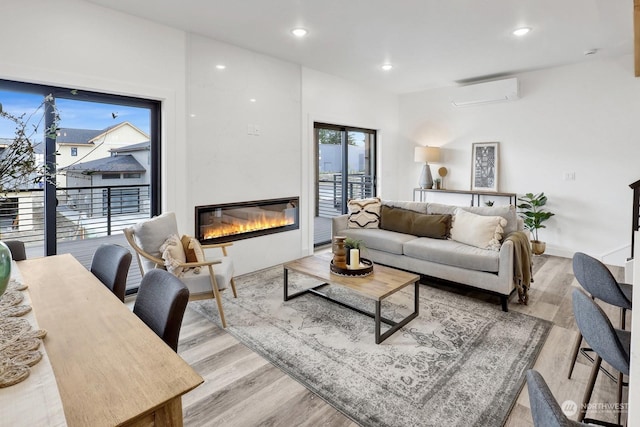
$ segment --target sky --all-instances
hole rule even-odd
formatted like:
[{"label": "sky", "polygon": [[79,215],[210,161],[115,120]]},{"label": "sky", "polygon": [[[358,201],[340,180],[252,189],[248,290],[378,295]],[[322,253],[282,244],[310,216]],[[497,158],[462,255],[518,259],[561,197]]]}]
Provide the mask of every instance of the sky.
[{"label": "sky", "polygon": [[[61,118],[59,127],[64,128],[94,129],[99,130],[127,121],[149,135],[150,123],[150,114],[148,109],[122,106],[118,105],[97,103],[57,98],[56,103]],[[24,120],[41,105],[43,99],[42,95],[4,91],[0,91],[0,101],[3,111],[16,115],[27,113]],[[0,138],[14,138],[15,124],[4,118],[0,118]],[[30,129],[42,119],[42,107],[29,121]],[[41,141],[42,137],[34,138],[34,142]],[[44,125],[40,125],[38,129],[43,129]]]}]

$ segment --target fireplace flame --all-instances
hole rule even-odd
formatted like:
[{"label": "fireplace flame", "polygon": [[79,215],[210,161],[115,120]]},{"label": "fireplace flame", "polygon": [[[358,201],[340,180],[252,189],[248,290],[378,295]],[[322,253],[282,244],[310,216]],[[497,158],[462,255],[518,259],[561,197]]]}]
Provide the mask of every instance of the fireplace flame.
[{"label": "fireplace flame", "polygon": [[258,218],[247,220],[240,219],[232,217],[224,216],[221,221],[214,224],[207,225],[203,231],[203,236],[205,240],[256,231],[264,230],[291,225],[295,223],[295,219],[282,215],[282,217],[269,218],[263,215]]}]

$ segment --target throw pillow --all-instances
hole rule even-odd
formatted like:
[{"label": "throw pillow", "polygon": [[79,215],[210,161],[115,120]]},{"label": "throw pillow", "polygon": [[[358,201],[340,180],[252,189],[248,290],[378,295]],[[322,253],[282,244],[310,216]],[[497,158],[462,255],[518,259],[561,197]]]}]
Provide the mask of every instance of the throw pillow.
[{"label": "throw pillow", "polygon": [[182,275],[184,269],[180,264],[186,262],[186,255],[180,238],[175,234],[171,234],[161,246],[160,249],[162,256],[165,262],[165,266],[168,271],[178,277]]},{"label": "throw pillow", "polygon": [[348,228],[379,228],[380,217],[381,201],[378,197],[365,199],[353,199],[348,201],[349,218],[348,219]]},{"label": "throw pillow", "polygon": [[414,212],[404,209],[383,205],[381,209],[380,228],[391,231],[408,234],[412,234],[412,225]]},{"label": "throw pillow", "polygon": [[473,214],[462,209],[457,209],[452,222],[451,235],[451,239],[463,243],[480,248],[499,251],[503,234],[503,227],[507,225],[507,220],[498,216],[485,216]]},{"label": "throw pillow", "polygon": [[448,237],[451,221],[451,215],[431,215],[423,214],[410,210],[384,205],[381,207],[381,217],[380,228],[387,230],[414,235],[420,237],[427,237],[439,239],[445,239]]},{"label": "throw pillow", "polygon": [[[199,240],[191,236],[183,235],[181,239],[182,244],[185,252],[186,258],[186,262],[204,262],[205,258],[203,250]],[[194,274],[200,274],[200,267],[194,267]]]},{"label": "throw pillow", "polygon": [[414,218],[411,234],[421,237],[428,237],[438,239],[445,239],[449,237],[450,230],[451,228],[452,216],[447,214],[443,215],[437,215],[435,214],[431,215],[417,214]]}]

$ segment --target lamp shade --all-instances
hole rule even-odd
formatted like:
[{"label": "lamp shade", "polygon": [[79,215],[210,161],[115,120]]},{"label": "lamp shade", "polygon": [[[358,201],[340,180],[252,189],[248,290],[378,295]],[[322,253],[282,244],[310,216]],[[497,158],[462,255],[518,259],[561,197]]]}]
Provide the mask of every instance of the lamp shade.
[{"label": "lamp shade", "polygon": [[438,147],[420,146],[415,148],[414,155],[414,159],[416,162],[427,163],[435,163],[440,161],[440,148]]}]

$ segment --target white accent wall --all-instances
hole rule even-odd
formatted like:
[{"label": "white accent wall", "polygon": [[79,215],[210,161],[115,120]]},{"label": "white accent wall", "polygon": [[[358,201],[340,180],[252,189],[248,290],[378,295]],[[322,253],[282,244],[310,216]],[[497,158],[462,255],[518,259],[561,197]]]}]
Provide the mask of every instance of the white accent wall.
[{"label": "white accent wall", "polygon": [[[302,194],[301,143],[301,71],[300,66],[197,35],[188,35],[188,71],[187,75],[188,107],[186,188],[188,207],[191,211],[186,231],[194,234],[193,212],[194,206],[279,198],[300,197],[301,204],[307,204],[308,193]],[[236,272],[243,274],[304,256],[300,236],[309,226],[306,216],[301,215],[301,229],[237,241],[229,251],[234,255]],[[215,65],[226,65],[225,70],[218,70]]]},{"label": "white accent wall", "polygon": [[[570,257],[577,251],[585,252],[614,265],[624,265],[625,258],[630,255],[632,192],[628,185],[640,179],[640,131],[638,125],[640,114],[640,79],[634,77],[632,55],[611,59],[595,60],[581,64],[519,74],[521,99],[514,101],[459,108],[449,104],[457,88],[448,87],[400,96],[400,126],[402,134],[402,160],[408,170],[402,177],[400,198],[410,198],[421,167],[413,162],[413,147],[417,145],[434,145],[443,147],[442,163],[431,167],[435,174],[440,165],[450,169],[445,181],[448,188],[468,190],[470,186],[471,166],[471,147],[473,142],[499,142],[500,158],[499,191],[519,193],[544,192],[549,197],[548,209],[556,214],[539,233],[540,239],[547,242],[547,253]],[[565,180],[566,173],[575,173],[575,180]]]}]

